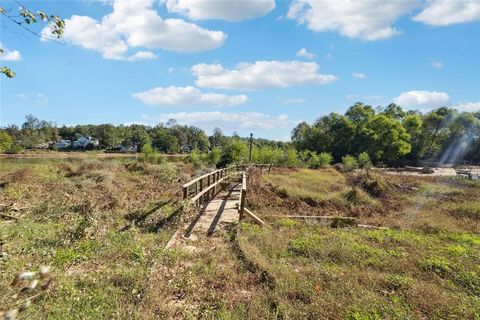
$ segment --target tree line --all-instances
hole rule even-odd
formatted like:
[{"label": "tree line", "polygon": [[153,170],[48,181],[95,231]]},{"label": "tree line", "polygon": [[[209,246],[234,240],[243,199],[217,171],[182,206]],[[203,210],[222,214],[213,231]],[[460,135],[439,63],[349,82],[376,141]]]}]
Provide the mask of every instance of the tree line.
[{"label": "tree line", "polygon": [[[16,153],[26,149],[34,149],[42,144],[49,143],[51,148],[55,150],[55,142],[63,140],[73,141],[81,137],[92,137],[99,140],[99,149],[107,150],[119,145],[128,146],[133,146],[134,151],[141,151],[145,148],[165,153],[172,153],[187,152],[193,150],[200,152],[209,152],[215,148],[226,149],[232,140],[248,141],[234,133],[231,137],[225,136],[220,128],[215,128],[212,135],[208,136],[202,129],[194,126],[180,125],[173,119],[158,124],[154,126],[148,126],[139,124],[125,125],[100,124],[96,125],[57,126],[55,123],[39,119],[32,115],[27,115],[25,121],[21,126],[11,125],[0,129],[0,152]],[[256,145],[266,145],[277,148],[283,147],[284,143],[263,139],[254,139]]]},{"label": "tree line", "polygon": [[[335,113],[320,117],[312,125],[305,122],[299,123],[292,131],[290,143],[257,138],[252,141],[252,161],[258,163],[273,163],[278,165],[293,166],[301,165],[316,168],[335,162],[351,163],[352,157],[358,159],[366,158],[376,163],[381,162],[394,165],[411,163],[421,165],[425,161],[438,161],[446,163],[458,163],[464,161],[480,163],[480,112],[460,112],[451,108],[442,107],[426,113],[415,111],[406,111],[396,104],[391,104],[381,110],[359,102],[350,107],[343,115]],[[190,152],[190,161],[197,165],[209,165],[224,166],[231,163],[246,162],[250,160],[249,137],[239,137],[235,132],[232,136],[225,136],[217,127],[210,136],[198,127],[178,124],[174,119],[152,126],[148,126],[137,124],[116,126],[111,124],[64,126],[58,127],[54,123],[41,120],[30,114],[21,126],[11,125],[0,129],[0,152],[18,152],[24,149],[34,148],[41,143],[77,139],[83,136],[91,136],[99,140],[99,149],[110,149],[118,145],[133,146],[136,151],[169,153]]]},{"label": "tree line", "polygon": [[333,113],[319,118],[312,124],[302,122],[293,129],[291,139],[293,144],[297,150],[310,150],[318,153],[325,152],[330,153],[335,161],[339,161],[347,155],[357,156],[364,151],[376,162],[383,162],[392,164],[405,163],[415,163],[420,164],[424,161],[437,161],[447,163],[457,163],[463,161],[480,162],[480,111],[474,112],[460,112],[454,109],[445,107],[439,108],[426,113],[415,111],[404,111],[400,105],[391,104],[382,110],[376,110],[371,106],[358,102],[352,106],[343,114]]}]

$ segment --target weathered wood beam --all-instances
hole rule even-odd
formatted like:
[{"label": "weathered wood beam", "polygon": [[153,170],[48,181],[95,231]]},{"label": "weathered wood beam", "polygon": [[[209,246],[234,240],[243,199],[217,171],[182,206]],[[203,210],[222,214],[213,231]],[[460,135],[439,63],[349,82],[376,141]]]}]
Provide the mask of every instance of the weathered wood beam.
[{"label": "weathered wood beam", "polygon": [[267,225],[266,224],[266,223],[252,212],[249,209],[245,208],[244,209],[244,213],[256,223],[261,226]]}]

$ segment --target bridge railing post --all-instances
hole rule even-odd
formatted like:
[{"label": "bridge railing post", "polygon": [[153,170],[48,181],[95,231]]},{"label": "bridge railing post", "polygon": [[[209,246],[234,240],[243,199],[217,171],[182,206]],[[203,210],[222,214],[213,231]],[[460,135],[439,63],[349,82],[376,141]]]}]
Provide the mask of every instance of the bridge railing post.
[{"label": "bridge railing post", "polygon": [[242,185],[239,202],[239,219],[240,221],[243,220],[245,205],[246,196],[247,180],[246,181],[247,177],[245,170],[242,174]]},{"label": "bridge railing post", "polygon": [[[207,186],[208,188],[211,184],[211,175],[208,175],[207,180]],[[209,191],[207,191],[206,196],[206,200],[208,201],[210,200],[210,196],[211,192]]]},{"label": "bridge railing post", "polygon": [[[201,179],[199,180],[200,188],[199,192],[203,191],[203,179]],[[204,197],[202,194],[199,199],[199,205],[202,205],[204,202]]]},{"label": "bridge railing post", "polygon": [[183,196],[183,200],[187,199],[188,195],[188,187],[183,186],[182,189]]}]

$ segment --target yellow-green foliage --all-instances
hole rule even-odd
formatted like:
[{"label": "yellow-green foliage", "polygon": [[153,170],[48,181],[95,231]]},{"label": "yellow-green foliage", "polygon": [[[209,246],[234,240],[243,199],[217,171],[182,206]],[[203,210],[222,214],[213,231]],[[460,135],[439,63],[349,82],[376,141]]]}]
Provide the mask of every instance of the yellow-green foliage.
[{"label": "yellow-green foliage", "polygon": [[342,203],[345,201],[344,197],[349,190],[350,190],[343,175],[332,169],[325,169],[317,170],[303,169],[298,171],[287,174],[274,174],[266,175],[265,179],[269,182],[280,192],[292,197],[318,202],[331,201]]}]

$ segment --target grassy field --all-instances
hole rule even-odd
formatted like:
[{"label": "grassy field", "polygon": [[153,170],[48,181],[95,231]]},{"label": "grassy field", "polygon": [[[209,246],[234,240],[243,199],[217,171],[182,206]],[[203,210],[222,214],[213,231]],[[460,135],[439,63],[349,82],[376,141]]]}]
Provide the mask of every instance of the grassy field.
[{"label": "grassy field", "polygon": [[[191,166],[178,162],[145,163],[127,159],[47,160],[33,162],[0,161],[0,212],[14,215],[18,220],[0,218],[0,309],[5,311],[22,305],[29,296],[38,293],[30,307],[18,315],[23,319],[363,319],[480,319],[480,183],[440,177],[433,178],[388,176],[376,172],[348,174],[338,173],[332,169],[308,170],[279,169],[268,175],[251,174],[246,205],[270,224],[263,228],[246,222],[222,230],[211,237],[199,237],[194,245],[200,249],[191,253],[163,248],[177,227],[192,219],[192,210],[180,200],[180,184],[194,174]],[[388,230],[368,230],[356,227],[334,228],[301,220],[270,217],[283,214],[294,215],[333,215],[358,217],[360,223],[388,227]],[[39,286],[49,282],[49,288],[20,292],[27,282],[11,285],[15,275],[23,271],[37,271],[43,265],[52,266],[52,271],[40,280]]]},{"label": "grassy field", "polygon": [[[16,273],[24,271],[36,271],[42,265],[52,266],[51,285],[36,298],[28,311],[22,314],[24,318],[40,319],[119,318],[141,318],[136,309],[140,294],[148,282],[151,266],[163,253],[163,246],[174,231],[173,227],[159,227],[159,222],[183,209],[177,193],[179,189],[180,164],[164,163],[160,164],[138,163],[130,161],[85,159],[87,160],[20,162],[9,161],[0,162],[2,187],[0,191],[0,201],[3,211],[15,216],[19,220],[0,219],[0,270],[0,308],[6,310],[16,307],[29,296],[28,292],[18,294],[21,287],[10,285]],[[182,171],[190,171],[184,167]]]},{"label": "grassy field", "polygon": [[[449,178],[412,178],[383,176],[372,172],[367,179],[364,174],[339,176],[330,170],[302,170],[297,172],[282,172],[268,176],[253,178],[255,187],[250,196],[256,200],[256,213],[267,219],[270,213],[285,213],[284,204],[288,203],[290,214],[307,215],[314,213],[331,200],[338,207],[338,200],[342,199],[343,210],[339,209],[338,214],[357,216],[361,223],[391,227],[387,230],[367,230],[359,228],[333,228],[291,219],[270,219],[270,227],[262,228],[244,223],[239,232],[239,243],[248,258],[273,279],[275,286],[272,292],[278,299],[282,315],[290,319],[480,319],[480,183]],[[372,201],[352,206],[348,190],[360,189]],[[328,190],[336,190],[340,181],[344,188],[330,199],[326,198]],[[283,200],[276,202],[275,196]],[[319,203],[312,203],[313,198]]]}]

